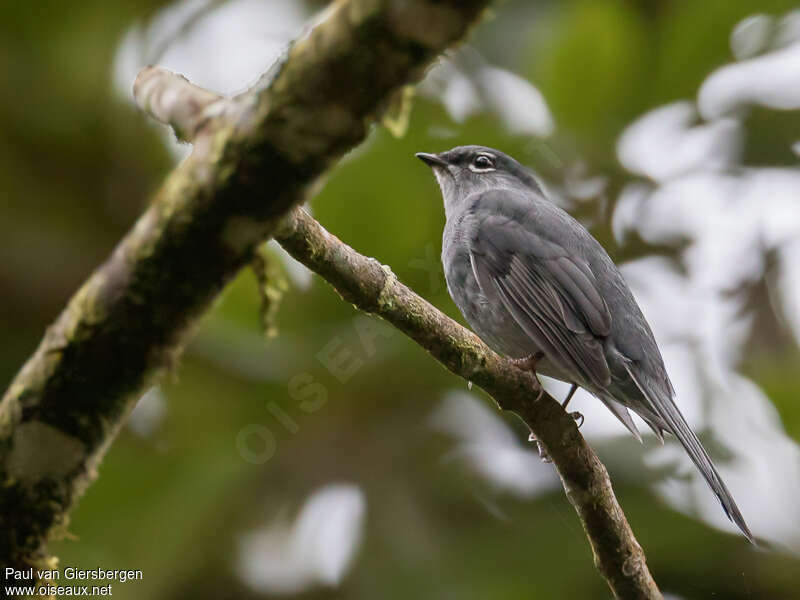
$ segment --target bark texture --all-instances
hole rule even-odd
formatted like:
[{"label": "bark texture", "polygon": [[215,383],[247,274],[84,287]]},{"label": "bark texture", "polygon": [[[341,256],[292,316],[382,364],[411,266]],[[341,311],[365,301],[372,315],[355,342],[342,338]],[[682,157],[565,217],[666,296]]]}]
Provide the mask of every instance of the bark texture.
[{"label": "bark texture", "polygon": [[[250,91],[224,102],[183,80],[176,97],[158,91],[170,78],[161,71],[139,79],[137,93],[155,115],[175,124],[183,137],[194,136],[194,152],[170,174],[147,210],[106,261],[77,292],[3,396],[0,415],[0,566],[50,565],[43,544],[66,526],[69,509],[94,476],[99,462],[145,384],[174,361],[191,326],[235,273],[251,259],[255,244],[270,236],[278,220],[305,198],[319,177],[347,151],[360,142],[396,91],[421,77],[427,65],[440,53],[463,37],[484,11],[489,0],[341,0],[333,4],[320,24],[296,41]],[[172,105],[175,97],[198,102],[197,107]]]}]

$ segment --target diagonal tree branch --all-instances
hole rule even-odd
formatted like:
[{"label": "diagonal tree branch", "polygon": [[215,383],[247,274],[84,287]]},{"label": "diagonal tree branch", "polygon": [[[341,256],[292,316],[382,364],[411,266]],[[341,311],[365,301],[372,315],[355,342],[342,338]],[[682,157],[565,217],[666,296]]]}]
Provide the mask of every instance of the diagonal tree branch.
[{"label": "diagonal tree branch", "polygon": [[75,294],[2,398],[0,416],[0,567],[48,564],[43,548],[48,539],[66,526],[69,511],[85,487],[95,478],[95,469],[145,384],[173,361],[193,323],[240,268],[248,262],[257,243],[269,237],[282,216],[307,197],[315,182],[348,150],[360,142],[396,91],[420,78],[433,58],[463,37],[488,4],[488,0],[340,0],[332,4],[323,21],[289,47],[282,59],[248,92],[225,101],[184,81],[175,96],[158,92],[175,79],[147,70],[136,89],[153,114],[174,124],[184,138],[194,138],[193,154],[170,174],[149,207],[110,257]]},{"label": "diagonal tree branch", "polygon": [[293,211],[275,237],[292,256],[328,281],[344,299],[364,311],[380,316],[414,340],[453,373],[480,386],[493,397],[501,408],[518,414],[543,445],[557,470],[569,499],[578,514],[593,550],[595,564],[617,598],[655,599],[661,595],[647,567],[645,557],[614,494],[606,469],[581,435],[574,421],[555,399],[544,392],[538,400],[539,384],[529,373],[521,370],[489,349],[477,336],[452,320],[400,282],[389,269],[375,260],[361,255],[327,231],[306,212],[298,208]]}]

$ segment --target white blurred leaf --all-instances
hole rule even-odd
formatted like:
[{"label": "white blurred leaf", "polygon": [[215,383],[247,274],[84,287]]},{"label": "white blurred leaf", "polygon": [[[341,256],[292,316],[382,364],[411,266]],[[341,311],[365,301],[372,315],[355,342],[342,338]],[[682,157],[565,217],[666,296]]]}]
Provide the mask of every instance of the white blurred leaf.
[{"label": "white blurred leaf", "polygon": [[778,291],[780,298],[782,311],[786,321],[792,329],[793,333],[798,344],[800,344],[800,241],[796,241],[782,248],[779,254],[779,266]]},{"label": "white blurred leaf", "polygon": [[553,488],[557,483],[550,469],[545,466],[532,446],[523,446],[496,411],[492,411],[470,394],[462,392],[450,392],[429,419],[433,428],[449,434],[458,440],[454,455],[465,460],[474,470],[497,489],[522,497],[531,497]]},{"label": "white blurred leaf", "polygon": [[362,536],[363,521],[366,504],[363,493],[357,486],[346,484],[332,484],[319,489],[307,499],[294,523],[276,522],[260,530],[245,534],[240,540],[238,559],[239,574],[245,583],[258,592],[283,594],[300,592],[321,584],[334,587],[339,584],[349,568]]},{"label": "white blurred leaf", "polygon": [[479,77],[487,108],[499,116],[508,131],[518,134],[546,137],[552,134],[555,128],[554,120],[540,91],[525,79],[507,70],[488,66],[480,70]]},{"label": "white blurred leaf", "polygon": [[751,104],[774,109],[787,110],[800,108],[800,79],[797,75],[800,70],[800,44],[794,43],[785,47],[757,57],[724,66],[710,74],[701,86],[698,96],[698,105],[700,113],[705,119],[712,120],[732,113]]},{"label": "white blurred leaf", "polygon": [[773,18],[768,15],[758,14],[747,17],[736,25],[731,33],[730,40],[731,49],[735,57],[740,60],[752,57],[760,53],[768,47],[771,35],[775,26]]},{"label": "white blurred leaf", "polygon": [[441,61],[431,69],[419,88],[421,95],[441,101],[454,121],[459,123],[476,113],[487,112],[497,115],[508,131],[518,134],[546,137],[553,133],[555,126],[554,121],[544,98],[537,88],[525,79],[507,70],[486,64],[482,57],[472,49],[466,49]]},{"label": "white blurred leaf", "polygon": [[741,150],[741,129],[739,123],[729,118],[702,125],[692,125],[698,117],[691,102],[683,101],[659,107],[640,117],[624,130],[617,143],[617,155],[622,165],[630,172],[645,176],[657,181],[664,181],[694,171],[721,170],[738,161]]},{"label": "white blurred leaf", "polygon": [[167,404],[163,394],[158,386],[154,386],[142,395],[128,419],[127,424],[129,428],[142,437],[148,437],[154,433],[161,424],[166,413]]}]

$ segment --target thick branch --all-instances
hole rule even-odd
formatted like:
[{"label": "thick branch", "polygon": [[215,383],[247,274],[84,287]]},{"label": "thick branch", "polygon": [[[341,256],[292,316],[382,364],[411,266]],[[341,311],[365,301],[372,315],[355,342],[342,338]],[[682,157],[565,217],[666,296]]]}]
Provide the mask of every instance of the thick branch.
[{"label": "thick branch", "polygon": [[[203,96],[198,107],[179,107],[158,91],[173,76],[152,70],[136,90],[153,114],[182,128],[182,135],[195,136],[193,154],[170,174],[148,209],[110,257],[78,291],[4,395],[0,409],[0,566],[22,566],[44,562],[43,543],[64,525],[75,500],[94,477],[97,465],[146,382],[174,360],[190,327],[242,265],[247,264],[257,243],[270,236],[281,217],[307,196],[312,185],[342,154],[364,139],[368,127],[397,89],[420,78],[433,58],[462,37],[488,4],[488,0],[341,0],[333,4],[324,21],[290,47],[284,57],[249,91],[226,102],[202,93],[184,81],[182,91],[187,97]],[[222,102],[211,116],[207,107]]]},{"label": "thick branch", "polygon": [[397,280],[390,270],[373,259],[361,255],[328,232],[302,209],[296,209],[275,237],[291,255],[327,280],[345,300],[365,311],[382,317],[415,341],[452,372],[480,386],[496,400],[500,407],[518,414],[544,446],[559,474],[568,497],[579,516],[592,547],[595,563],[617,598],[662,598],[647,567],[644,555],[614,494],[606,469],[581,435],[574,421],[552,397],[545,393],[537,401],[538,383],[532,377],[492,351],[474,334],[462,327]]}]

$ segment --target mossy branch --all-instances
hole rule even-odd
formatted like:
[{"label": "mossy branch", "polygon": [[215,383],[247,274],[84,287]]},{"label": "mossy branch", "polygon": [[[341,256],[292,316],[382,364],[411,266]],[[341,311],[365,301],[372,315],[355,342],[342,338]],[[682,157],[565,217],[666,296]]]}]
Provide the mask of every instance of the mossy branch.
[{"label": "mossy branch", "polygon": [[254,246],[271,236],[279,219],[308,196],[315,182],[347,151],[359,143],[399,89],[420,79],[432,59],[463,37],[485,10],[489,0],[340,0],[332,5],[322,22],[291,45],[281,59],[249,91],[228,100],[200,89],[178,76],[159,69],[146,69],[136,83],[136,99],[155,118],[175,125],[181,137],[194,142],[193,153],[170,174],[144,214],[103,265],[79,289],[5,393],[0,410],[0,567],[49,564],[44,549],[47,540],[65,528],[69,512],[84,488],[94,479],[98,464],[146,383],[175,360],[191,327],[238,270],[252,259]]},{"label": "mossy branch", "polygon": [[657,599],[662,597],[648,569],[645,557],[615,496],[605,467],[580,433],[574,421],[556,400],[546,393],[540,394],[539,382],[528,372],[520,369],[488,348],[476,335],[455,322],[399,281],[390,270],[375,260],[361,255],[327,231],[306,212],[299,208],[294,210],[276,234],[276,239],[293,257],[327,280],[346,301],[369,313],[380,316],[414,340],[450,371],[479,386],[492,396],[501,408],[518,414],[543,446],[558,472],[569,500],[578,514],[593,550],[595,564],[618,599]]}]

